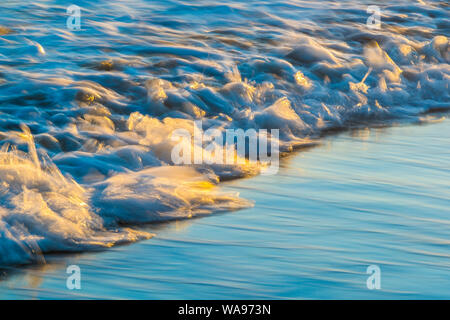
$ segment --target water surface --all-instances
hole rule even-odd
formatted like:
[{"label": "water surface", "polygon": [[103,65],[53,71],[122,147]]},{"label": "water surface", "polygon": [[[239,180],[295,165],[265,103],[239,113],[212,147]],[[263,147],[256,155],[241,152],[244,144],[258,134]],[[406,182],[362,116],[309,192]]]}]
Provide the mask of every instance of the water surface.
[{"label": "water surface", "polygon": [[[145,230],[156,233],[154,238],[128,246],[115,247],[105,252],[66,256],[53,256],[47,265],[10,272],[0,284],[0,298],[91,298],[170,299],[311,299],[446,299],[450,298],[450,211],[449,207],[450,173],[450,132],[446,121],[435,124],[359,130],[326,139],[322,146],[295,155],[285,161],[279,175],[247,179],[226,183],[225,189],[240,192],[242,196],[255,201],[255,207],[235,212],[149,227]],[[79,265],[82,272],[82,291],[66,290],[66,267],[71,264]],[[368,265],[378,265],[381,270],[381,290],[369,290],[366,286]]]},{"label": "water surface", "polygon": [[[378,151],[382,160],[365,152],[396,144],[394,133],[391,140],[358,151],[359,139],[339,140],[324,156],[315,158],[314,179],[300,174],[306,165],[297,159],[280,176],[256,178],[223,188],[221,181],[258,175],[261,163],[221,165],[176,166],[170,154],[177,142],[171,139],[173,131],[217,128],[222,135],[227,129],[279,130],[279,137],[271,137],[285,153],[323,141],[330,133],[358,128],[435,121],[433,114],[450,110],[450,89],[449,11],[447,1],[384,1],[379,4],[381,27],[375,30],[367,25],[369,1],[252,0],[248,1],[180,1],[120,0],[76,1],[81,9],[81,31],[66,28],[68,2],[61,0],[5,1],[0,3],[0,267],[43,263],[51,260],[54,253],[97,251],[152,238],[153,232],[145,224],[185,219],[245,209],[236,217],[263,216],[242,224],[242,234],[222,234],[236,240],[238,247],[250,234],[259,237],[257,253],[261,263],[262,287],[250,286],[248,294],[272,297],[318,296],[320,291],[302,292],[293,281],[297,271],[286,267],[287,276],[275,275],[273,269],[304,264],[302,281],[330,288],[337,282],[350,281],[345,275],[362,272],[364,252],[375,251],[366,259],[388,264],[387,269],[411,265],[394,260],[391,266],[383,255],[402,258],[417,256],[416,266],[428,265],[437,278],[448,264],[445,210],[446,168],[441,169],[448,148],[444,138],[430,146],[421,127],[411,131],[417,142],[413,142],[399,130],[401,150],[414,154],[415,160],[406,153],[389,159],[389,153]],[[215,226],[202,232],[194,231],[216,220],[185,222],[195,236],[192,254],[200,259],[210,259],[204,249],[230,250],[218,264],[245,265],[245,249],[235,251],[235,244],[223,244],[220,231],[235,232],[233,228]],[[160,239],[111,251],[112,256],[129,248],[128,257],[143,258],[131,250],[169,246],[183,258],[181,233],[171,233],[171,224],[156,233]],[[218,295],[233,296],[236,286],[246,288],[249,277],[227,283],[227,275],[194,268],[188,272],[204,271],[212,276],[203,286],[221,285]],[[152,253],[144,259],[161,256],[161,263],[173,264],[164,250]],[[330,255],[340,251],[339,263],[327,264],[321,257]],[[342,251],[337,245],[340,227],[347,234]],[[422,293],[415,287],[391,287],[392,293],[403,290]],[[176,279],[166,269],[160,279]],[[289,241],[278,250],[276,239]],[[132,271],[134,262],[119,267]],[[200,145],[204,154],[211,155],[205,144]],[[445,133],[444,123],[434,129]],[[317,248],[296,256],[304,248]],[[356,293],[349,283],[349,297]],[[224,245],[220,249],[204,241]],[[156,290],[163,297],[171,293]],[[348,181],[337,174],[355,178]],[[424,189],[428,182],[436,188]],[[333,276],[344,272],[343,279]],[[323,278],[314,273],[323,270]],[[361,262],[357,267],[348,261]]]}]

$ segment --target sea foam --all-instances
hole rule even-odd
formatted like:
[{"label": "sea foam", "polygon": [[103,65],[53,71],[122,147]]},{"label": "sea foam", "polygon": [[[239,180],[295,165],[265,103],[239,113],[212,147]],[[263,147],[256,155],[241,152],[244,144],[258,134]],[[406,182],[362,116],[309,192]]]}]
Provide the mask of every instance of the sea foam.
[{"label": "sea foam", "polygon": [[45,253],[53,251],[78,251],[103,248],[119,243],[152,237],[147,233],[124,227],[128,225],[193,217],[219,211],[240,209],[252,204],[235,194],[222,194],[216,185],[221,180],[258,174],[260,168],[255,164],[175,166],[170,156],[174,145],[170,135],[178,128],[193,132],[196,121],[201,120],[203,131],[214,127],[224,132],[228,129],[279,129],[279,143],[282,153],[317,142],[325,132],[378,123],[383,125],[398,121],[421,121],[434,112],[447,112],[450,106],[450,69],[448,7],[443,1],[385,1],[381,6],[381,29],[367,28],[367,4],[363,1],[231,1],[192,3],[177,1],[129,1],[126,8],[121,1],[81,2],[81,31],[66,30],[66,2],[58,0],[38,2],[8,1],[0,5],[0,265],[44,260]]}]

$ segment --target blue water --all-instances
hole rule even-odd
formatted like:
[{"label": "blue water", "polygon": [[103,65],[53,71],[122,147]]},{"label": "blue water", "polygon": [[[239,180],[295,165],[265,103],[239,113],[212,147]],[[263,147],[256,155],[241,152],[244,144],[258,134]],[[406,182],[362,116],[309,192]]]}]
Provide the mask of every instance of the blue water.
[{"label": "blue water", "polygon": [[[449,189],[450,132],[448,120],[436,124],[360,130],[326,139],[321,146],[295,155],[285,160],[278,176],[263,176],[226,183],[226,190],[241,192],[241,196],[256,201],[253,208],[232,213],[145,227],[156,234],[155,238],[127,246],[115,247],[104,252],[65,256],[53,255],[46,265],[24,268],[8,271],[0,285],[0,298],[76,298],[177,299],[376,299],[448,299],[450,295],[450,230]],[[66,267],[74,263],[81,268],[81,290],[67,290],[66,285]],[[377,265],[381,272],[381,290],[369,290],[366,285],[368,265]]]},{"label": "blue water", "polygon": [[[329,133],[376,125],[390,126],[402,123],[427,123],[436,119],[432,114],[449,111],[450,93],[449,10],[446,1],[384,1],[380,6],[381,27],[375,30],[367,25],[369,1],[196,1],[76,1],[81,10],[81,30],[74,31],[67,28],[69,2],[60,0],[8,1],[0,3],[0,266],[46,263],[51,253],[96,251],[148,239],[152,242],[153,233],[142,226],[147,223],[169,221],[257,207],[250,194],[223,187],[220,181],[257,175],[260,167],[247,165],[175,166],[171,156],[175,143],[170,136],[179,128],[192,132],[195,120],[201,120],[204,129],[279,129],[278,142],[284,152],[322,142]],[[404,189],[398,193],[361,196],[353,205],[370,213],[375,202],[390,197],[395,206],[415,203],[413,207],[428,199],[400,199]],[[296,192],[316,192],[332,199],[345,185],[338,184],[332,190],[319,183],[308,189],[302,183],[286,188]],[[338,224],[337,215],[330,214],[319,219],[323,231],[328,232]],[[366,177],[368,182],[378,181],[378,174],[396,171],[394,163],[385,162],[384,167]],[[344,151],[338,147],[329,154],[350,157],[350,142]],[[356,159],[345,173],[356,174],[360,165]],[[437,243],[446,248],[445,234],[436,234]],[[283,202],[272,198],[271,208],[281,210]],[[381,225],[369,233],[386,233],[385,226]],[[423,160],[423,166],[433,171],[434,162]],[[422,150],[428,142],[423,138],[414,151]],[[267,296],[290,296],[286,293],[272,291]],[[296,220],[291,217],[284,222],[287,229]],[[274,192],[280,187],[276,181],[267,192]],[[256,218],[248,227],[255,228],[261,222]],[[275,277],[271,283],[283,284],[285,280]],[[351,194],[366,186],[356,184]],[[436,195],[438,204],[447,197]],[[332,208],[321,208],[319,212],[325,214]],[[388,250],[394,250],[397,244],[391,243]],[[302,296],[295,290],[292,296]]]}]

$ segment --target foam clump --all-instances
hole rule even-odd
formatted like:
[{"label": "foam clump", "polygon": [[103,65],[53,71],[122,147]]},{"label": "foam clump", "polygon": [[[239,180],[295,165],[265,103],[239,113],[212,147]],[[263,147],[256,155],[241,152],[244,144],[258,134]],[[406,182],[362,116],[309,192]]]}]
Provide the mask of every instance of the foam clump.
[{"label": "foam clump", "polygon": [[130,223],[144,223],[187,218],[219,211],[230,211],[248,207],[252,203],[239,198],[237,194],[222,194],[214,190],[215,185],[218,181],[217,176],[201,174],[192,167],[172,166],[164,166],[142,170],[136,173],[126,173],[118,174],[94,186],[100,190],[94,203],[101,209],[102,216],[115,222]]},{"label": "foam clump", "polygon": [[102,219],[90,206],[90,191],[85,189],[73,180],[63,175],[55,165],[48,159],[41,162],[37,155],[31,133],[27,129],[22,133],[16,133],[28,142],[30,151],[25,153],[5,145],[0,150],[0,232],[2,236],[0,243],[0,265],[33,261],[43,261],[43,253],[51,251],[78,251],[87,248],[100,248],[109,247],[117,243],[151,237],[143,232],[107,229]]}]

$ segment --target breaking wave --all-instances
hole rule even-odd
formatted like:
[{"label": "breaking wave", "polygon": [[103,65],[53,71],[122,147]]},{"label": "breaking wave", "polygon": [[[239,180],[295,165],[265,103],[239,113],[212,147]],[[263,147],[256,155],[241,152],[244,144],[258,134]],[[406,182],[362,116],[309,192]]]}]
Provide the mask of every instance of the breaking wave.
[{"label": "breaking wave", "polygon": [[13,0],[0,3],[0,265],[43,261],[45,252],[91,250],[152,237],[147,233],[123,225],[187,218],[219,211],[235,210],[252,205],[235,194],[223,194],[215,187],[220,180],[257,174],[260,168],[254,164],[211,166],[173,166],[170,155],[175,143],[170,139],[172,131],[182,128],[192,132],[195,120],[202,120],[203,129],[280,129],[279,145],[286,152],[318,140],[326,131],[373,123],[390,123],[394,121],[422,121],[430,112],[450,110],[450,93],[449,9],[446,1],[385,1],[381,6],[381,29],[371,29],[366,26],[368,1],[354,1],[201,1],[190,3],[179,1],[78,1],[82,11],[82,31],[66,30],[66,2],[57,0],[26,2]]}]

